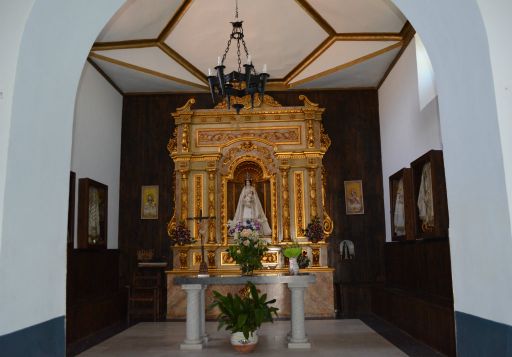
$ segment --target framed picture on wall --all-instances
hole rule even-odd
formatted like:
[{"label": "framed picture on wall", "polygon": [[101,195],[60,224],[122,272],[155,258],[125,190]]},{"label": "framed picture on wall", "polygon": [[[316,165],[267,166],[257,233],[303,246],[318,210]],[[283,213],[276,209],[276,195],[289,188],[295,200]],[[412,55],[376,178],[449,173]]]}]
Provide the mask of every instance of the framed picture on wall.
[{"label": "framed picture on wall", "polygon": [[107,248],[108,197],[108,186],[89,178],[81,178],[79,181],[79,191],[77,237],[79,248]]},{"label": "framed picture on wall", "polygon": [[141,219],[158,219],[158,214],[159,192],[159,185],[152,185],[150,186],[142,186],[141,191]]},{"label": "framed picture on wall", "polygon": [[344,181],[345,200],[346,208],[346,215],[364,214],[364,204],[363,195],[362,180],[352,180],[348,181]]}]

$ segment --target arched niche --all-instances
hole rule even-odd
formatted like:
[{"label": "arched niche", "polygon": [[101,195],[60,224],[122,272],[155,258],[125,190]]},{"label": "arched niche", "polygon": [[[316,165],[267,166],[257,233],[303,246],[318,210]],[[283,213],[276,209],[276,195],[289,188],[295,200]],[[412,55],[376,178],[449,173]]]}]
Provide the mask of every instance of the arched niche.
[{"label": "arched niche", "polygon": [[261,165],[264,163],[259,162],[253,158],[247,158],[237,163],[237,164],[234,168],[231,178],[227,180],[227,188],[226,192],[227,198],[227,217],[230,219],[234,217],[242,189],[247,178],[255,188],[270,226],[272,227],[272,216],[271,184],[269,175],[264,173],[266,171]]}]

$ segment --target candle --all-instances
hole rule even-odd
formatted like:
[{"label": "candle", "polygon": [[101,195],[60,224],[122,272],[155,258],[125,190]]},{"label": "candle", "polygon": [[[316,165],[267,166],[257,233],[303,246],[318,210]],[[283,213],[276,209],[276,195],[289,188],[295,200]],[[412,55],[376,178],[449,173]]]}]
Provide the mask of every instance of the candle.
[{"label": "candle", "polygon": [[264,64],[263,67],[262,73],[267,73],[267,64]]},{"label": "candle", "polygon": [[250,53],[247,57],[247,64],[251,64],[252,63],[252,59]]},{"label": "candle", "polygon": [[212,76],[212,73],[211,68],[208,68],[208,76]]},{"label": "candle", "polygon": [[218,56],[218,65],[219,67],[222,63],[221,58],[222,57]]}]

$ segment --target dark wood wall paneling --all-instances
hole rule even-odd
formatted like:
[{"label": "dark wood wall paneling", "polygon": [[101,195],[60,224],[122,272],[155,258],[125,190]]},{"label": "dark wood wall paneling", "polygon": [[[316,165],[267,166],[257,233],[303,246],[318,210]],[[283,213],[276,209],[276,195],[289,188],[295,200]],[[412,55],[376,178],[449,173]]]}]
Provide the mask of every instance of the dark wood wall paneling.
[{"label": "dark wood wall paneling", "polygon": [[[200,94],[182,94],[178,95],[155,95],[125,96],[123,103],[120,188],[119,231],[119,246],[121,253],[121,269],[125,279],[129,280],[136,266],[136,249],[155,249],[155,258],[164,258],[169,259],[169,248],[167,232],[167,223],[170,219],[172,214],[172,179],[174,166],[166,148],[169,139],[174,129],[174,122],[170,114],[179,107],[183,106],[190,97],[196,97],[195,108],[211,107],[211,100],[208,95]],[[159,196],[158,219],[154,220],[142,220],[140,211],[141,189],[142,185],[159,185]]]},{"label": "dark wood wall paneling", "polygon": [[384,248],[385,260],[386,282],[384,286],[376,286],[372,298],[372,311],[418,339],[423,341],[438,350],[450,356],[455,355],[455,341],[453,300],[449,243],[447,239],[424,239],[426,240],[407,241],[386,243]]},{"label": "dark wood wall paneling", "polygon": [[68,346],[93,335],[104,329],[108,328],[125,321],[126,311],[126,289],[119,283],[119,251],[102,249],[68,249],[68,255],[67,272],[66,335]]},{"label": "dark wood wall paneling", "polygon": [[[343,314],[347,316],[370,311],[369,297],[372,284],[383,279],[382,250],[384,242],[384,224],[382,178],[377,90],[347,90],[338,91],[274,92],[270,94],[284,106],[304,105],[298,98],[302,92],[326,110],[324,114],[324,126],[332,141],[332,145],[324,160],[327,171],[327,206],[336,227],[330,241],[329,263],[336,268],[335,281],[343,298]],[[166,146],[174,127],[171,114],[191,97],[197,99],[193,108],[213,108],[209,94],[180,94],[176,95],[149,95],[125,96],[123,110],[120,197],[119,241],[123,273],[129,277],[136,265],[136,250],[142,248],[154,248],[158,256],[169,256],[166,227],[172,212],[172,198],[171,185],[173,166],[168,154]],[[345,215],[344,191],[343,180],[363,179],[365,215]],[[140,195],[141,185],[160,185],[159,220],[140,220]],[[339,243],[344,239],[355,241],[356,258],[352,261],[340,262]]]}]

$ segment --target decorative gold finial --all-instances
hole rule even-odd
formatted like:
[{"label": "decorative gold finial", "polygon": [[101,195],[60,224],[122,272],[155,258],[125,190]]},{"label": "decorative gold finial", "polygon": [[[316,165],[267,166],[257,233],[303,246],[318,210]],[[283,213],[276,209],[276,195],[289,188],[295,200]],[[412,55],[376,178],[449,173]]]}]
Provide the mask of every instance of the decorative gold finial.
[{"label": "decorative gold finial", "polygon": [[195,98],[190,98],[183,106],[176,109],[177,112],[186,111],[190,111],[193,104],[195,104]]},{"label": "decorative gold finial", "polygon": [[319,107],[319,104],[315,103],[314,103],[308,99],[305,95],[301,94],[300,96],[299,94],[299,100],[303,101],[305,107],[311,107],[315,108]]}]

